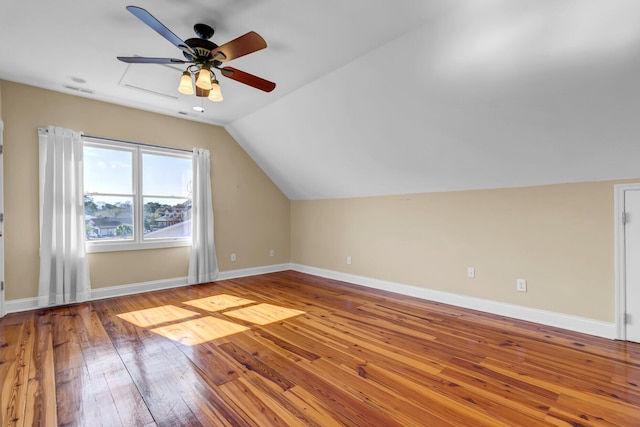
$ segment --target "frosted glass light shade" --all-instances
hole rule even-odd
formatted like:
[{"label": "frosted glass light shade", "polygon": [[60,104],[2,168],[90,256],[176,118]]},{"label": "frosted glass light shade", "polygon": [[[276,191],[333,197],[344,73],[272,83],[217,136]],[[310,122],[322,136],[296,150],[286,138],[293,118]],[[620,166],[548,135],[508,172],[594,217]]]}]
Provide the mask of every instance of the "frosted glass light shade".
[{"label": "frosted glass light shade", "polygon": [[215,79],[211,82],[212,87],[209,93],[208,99],[214,102],[219,102],[223,101],[223,97],[220,88],[218,81]]},{"label": "frosted glass light shade", "polygon": [[211,90],[211,73],[209,69],[203,68],[197,74],[196,86],[204,90]]},{"label": "frosted glass light shade", "polygon": [[191,76],[189,72],[187,71],[186,71],[182,73],[182,77],[181,77],[178,89],[179,92],[186,95],[193,95],[194,93],[193,84]]}]

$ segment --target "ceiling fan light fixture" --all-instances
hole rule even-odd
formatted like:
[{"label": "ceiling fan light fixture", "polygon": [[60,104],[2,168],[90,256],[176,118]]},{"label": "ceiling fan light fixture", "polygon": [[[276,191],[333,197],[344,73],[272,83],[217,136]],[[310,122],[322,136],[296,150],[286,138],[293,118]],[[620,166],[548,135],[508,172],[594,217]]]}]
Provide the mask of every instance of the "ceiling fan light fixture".
[{"label": "ceiling fan light fixture", "polygon": [[211,81],[211,85],[212,87],[209,93],[208,99],[214,102],[219,102],[223,101],[223,97],[221,91],[219,83],[215,77],[215,75]]},{"label": "ceiling fan light fixture", "polygon": [[186,71],[182,73],[182,74],[178,88],[179,92],[185,95],[192,95],[194,94],[193,83],[191,75],[188,71]]},{"label": "ceiling fan light fixture", "polygon": [[201,68],[199,72],[197,73],[196,86],[204,90],[211,90],[211,81],[212,77],[211,72],[209,69],[205,68]]},{"label": "ceiling fan light fixture", "polygon": [[[203,101],[205,97],[215,102],[219,102],[223,100],[219,84],[213,70],[217,69],[226,77],[249,86],[269,93],[276,87],[275,83],[234,68],[225,66],[221,68],[222,63],[232,60],[263,49],[267,47],[265,40],[256,32],[251,31],[222,45],[218,45],[209,40],[214,34],[213,28],[205,24],[195,24],[194,30],[198,38],[191,38],[184,41],[173,33],[145,9],[130,5],[125,8],[145,24],[159,34],[176,47],[182,51],[184,59],[142,57],[136,56],[130,57],[118,56],[117,59],[127,64],[163,64],[167,65],[188,64],[185,72],[183,72],[178,86],[179,93],[187,95],[194,95]],[[84,79],[70,77],[77,82],[84,83]]]}]

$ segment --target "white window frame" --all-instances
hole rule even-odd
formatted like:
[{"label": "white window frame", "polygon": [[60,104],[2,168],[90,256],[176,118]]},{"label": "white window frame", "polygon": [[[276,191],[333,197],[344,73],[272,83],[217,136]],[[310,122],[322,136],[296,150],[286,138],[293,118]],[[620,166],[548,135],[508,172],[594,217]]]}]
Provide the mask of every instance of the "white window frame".
[{"label": "white window frame", "polygon": [[[127,240],[85,240],[85,248],[87,253],[96,253],[118,251],[140,250],[166,248],[190,246],[192,241],[191,236],[183,237],[144,239],[144,208],[143,201],[145,196],[142,192],[142,154],[151,154],[168,156],[187,159],[192,159],[191,153],[179,150],[118,141],[104,140],[84,136],[83,148],[87,146],[107,149],[128,151],[132,153],[132,163],[133,207],[132,220],[134,227],[133,239]],[[130,196],[122,194],[112,194],[116,196]],[[164,198],[172,198],[167,196],[157,196]]]}]

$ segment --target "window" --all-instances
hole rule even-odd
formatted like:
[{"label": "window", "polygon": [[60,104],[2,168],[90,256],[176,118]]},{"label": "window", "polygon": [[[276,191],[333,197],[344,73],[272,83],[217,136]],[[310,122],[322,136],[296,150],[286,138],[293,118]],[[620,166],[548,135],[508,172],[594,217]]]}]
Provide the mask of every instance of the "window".
[{"label": "window", "polygon": [[186,152],[118,142],[106,142],[85,137],[84,148],[84,183],[85,239],[88,252],[142,249],[190,245],[191,241],[191,200],[192,156]]}]

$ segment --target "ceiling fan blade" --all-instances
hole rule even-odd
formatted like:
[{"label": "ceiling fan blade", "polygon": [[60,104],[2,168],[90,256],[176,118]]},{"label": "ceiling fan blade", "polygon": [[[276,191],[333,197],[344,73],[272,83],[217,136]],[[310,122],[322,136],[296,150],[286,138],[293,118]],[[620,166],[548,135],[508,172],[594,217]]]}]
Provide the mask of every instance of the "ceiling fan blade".
[{"label": "ceiling fan blade", "polygon": [[275,83],[269,81],[256,76],[234,68],[232,67],[225,67],[220,69],[224,76],[237,81],[261,90],[266,92],[270,92],[275,89],[276,85]]},{"label": "ceiling fan blade", "polygon": [[[265,40],[260,35],[255,32],[251,31],[211,51],[211,56],[215,59],[224,62],[249,54],[267,47]],[[219,55],[217,58],[215,54],[219,52],[223,54],[224,58]]]},{"label": "ceiling fan blade", "polygon": [[188,63],[188,61],[172,58],[160,58],[138,57],[120,57],[120,56],[116,58],[122,62],[129,63],[142,63],[165,64],[181,64]]},{"label": "ceiling fan blade", "polygon": [[126,9],[131,13],[174,45],[194,58],[197,56],[193,50],[181,39],[172,32],[165,26],[148,12],[144,9],[136,6],[127,6]]}]

